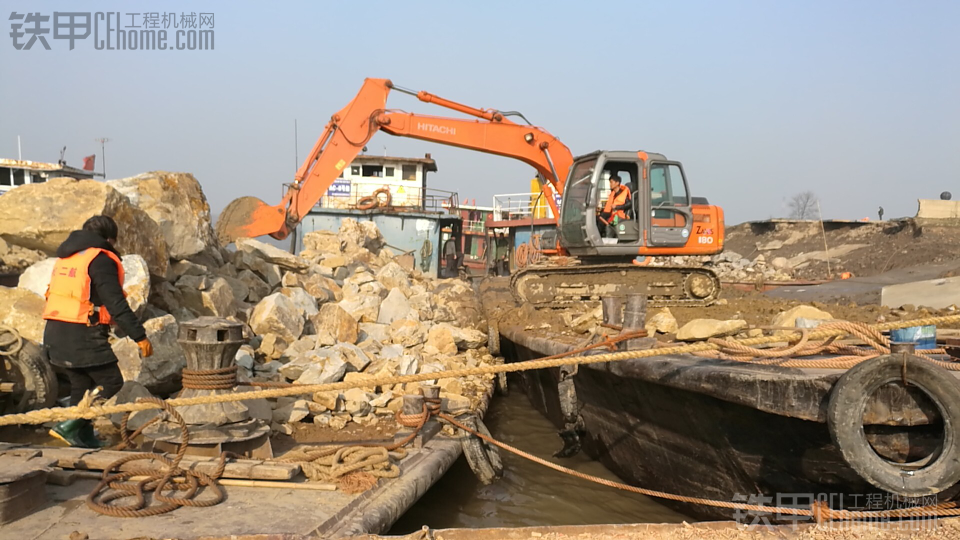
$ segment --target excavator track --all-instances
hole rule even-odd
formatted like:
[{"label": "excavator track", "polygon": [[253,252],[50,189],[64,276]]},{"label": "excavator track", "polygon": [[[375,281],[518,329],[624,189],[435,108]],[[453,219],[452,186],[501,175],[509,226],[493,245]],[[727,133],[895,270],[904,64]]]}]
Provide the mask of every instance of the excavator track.
[{"label": "excavator track", "polygon": [[578,266],[541,266],[529,267],[514,274],[511,280],[512,293],[518,302],[531,304],[537,307],[566,307],[585,301],[595,301],[608,296],[625,296],[629,294],[647,293],[650,306],[661,307],[686,306],[693,307],[710,305],[718,298],[721,285],[718,276],[709,269],[698,267],[661,267],[639,266],[632,264],[602,264]]}]

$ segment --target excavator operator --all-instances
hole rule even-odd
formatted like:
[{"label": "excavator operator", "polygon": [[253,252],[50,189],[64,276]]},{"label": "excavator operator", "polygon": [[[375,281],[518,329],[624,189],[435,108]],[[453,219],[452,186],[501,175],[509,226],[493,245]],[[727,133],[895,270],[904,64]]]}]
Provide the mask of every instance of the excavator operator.
[{"label": "excavator operator", "polygon": [[601,231],[602,235],[607,238],[616,238],[616,230],[615,226],[617,221],[627,219],[626,211],[632,203],[632,196],[629,189],[622,185],[619,175],[612,172],[608,180],[610,191],[607,201],[601,214],[598,220],[598,227]]}]

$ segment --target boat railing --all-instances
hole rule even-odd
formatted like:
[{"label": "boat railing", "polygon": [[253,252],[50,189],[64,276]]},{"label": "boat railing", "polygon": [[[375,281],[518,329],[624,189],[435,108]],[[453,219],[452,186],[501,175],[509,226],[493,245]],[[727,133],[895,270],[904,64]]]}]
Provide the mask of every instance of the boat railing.
[{"label": "boat railing", "polygon": [[[318,201],[316,208],[343,209],[357,209],[363,199],[377,195],[378,200],[384,205],[380,208],[388,208],[394,211],[441,213],[453,212],[459,205],[459,197],[457,192],[423,187],[419,185],[400,184],[387,179],[377,178],[344,180],[338,178],[328,189],[326,194]],[[385,203],[387,199],[384,190],[389,194],[389,204]],[[285,191],[291,184],[284,184]]]},{"label": "boat railing", "polygon": [[553,212],[540,192],[529,192],[525,193],[500,194],[493,197],[494,221],[506,221],[533,217],[538,218],[553,218]]}]

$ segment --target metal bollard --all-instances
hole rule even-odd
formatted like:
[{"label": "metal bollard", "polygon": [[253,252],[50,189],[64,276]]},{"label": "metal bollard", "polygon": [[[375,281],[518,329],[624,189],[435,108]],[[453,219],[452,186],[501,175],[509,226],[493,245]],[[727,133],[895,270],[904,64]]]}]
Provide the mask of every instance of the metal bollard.
[{"label": "metal bollard", "polygon": [[[623,319],[622,334],[632,333],[644,329],[647,304],[647,296],[644,294],[631,294],[627,298]],[[647,347],[650,339],[643,337],[638,337],[627,340],[619,344],[620,350],[639,350]]]},{"label": "metal bollard", "polygon": [[[187,366],[183,371],[183,389],[177,397],[183,398],[232,393],[237,383],[235,356],[244,341],[242,324],[222,318],[203,317],[179,324],[178,341],[186,359]],[[190,447],[195,451],[187,453],[219,455],[220,451],[229,451],[254,457],[273,457],[269,439],[270,428],[264,421],[252,418],[248,407],[241,401],[227,402],[187,406],[177,409],[188,426]],[[167,451],[174,449],[181,437],[179,425],[169,420],[155,424],[144,431],[145,438],[153,440],[157,449]]]},{"label": "metal bollard", "polygon": [[890,350],[891,354],[899,354],[901,353],[909,355],[914,355],[917,344],[916,342],[890,342]]},{"label": "metal bollard", "polygon": [[622,324],[623,320],[623,309],[622,298],[618,297],[604,297],[601,299],[602,307],[602,311],[603,323],[609,325],[614,325],[618,326]]}]

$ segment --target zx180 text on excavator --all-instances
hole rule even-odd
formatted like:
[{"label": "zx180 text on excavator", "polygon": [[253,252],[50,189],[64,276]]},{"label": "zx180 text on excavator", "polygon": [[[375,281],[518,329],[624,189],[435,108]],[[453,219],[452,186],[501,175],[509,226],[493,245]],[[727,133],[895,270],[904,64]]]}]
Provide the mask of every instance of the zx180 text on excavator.
[{"label": "zx180 text on excavator", "polygon": [[[332,117],[280,203],[272,207],[253,197],[243,197],[230,202],[217,222],[217,237],[225,245],[240,237],[271,236],[280,240],[288,236],[377,131],[514,158],[533,166],[539,175],[546,199],[558,220],[557,237],[559,252],[578,258],[581,264],[562,266],[532,266],[513,275],[513,292],[519,301],[541,306],[556,306],[608,296],[646,293],[652,305],[707,305],[717,298],[721,286],[716,275],[706,268],[641,266],[631,262],[639,256],[709,255],[722,251],[724,229],[722,208],[705,204],[693,204],[681,164],[662,155],[640,151],[598,151],[575,158],[567,146],[542,128],[510,120],[510,116],[526,120],[519,113],[469,107],[428,93],[402,89],[388,80],[367,78],[356,97]],[[599,220],[603,189],[611,175],[616,175],[632,194],[626,218],[615,225],[616,238],[602,238]],[[429,116],[386,109],[386,100],[391,89],[415,96],[421,101],[435,104],[476,118],[472,119]],[[553,190],[562,195],[560,208],[556,207]]]}]

